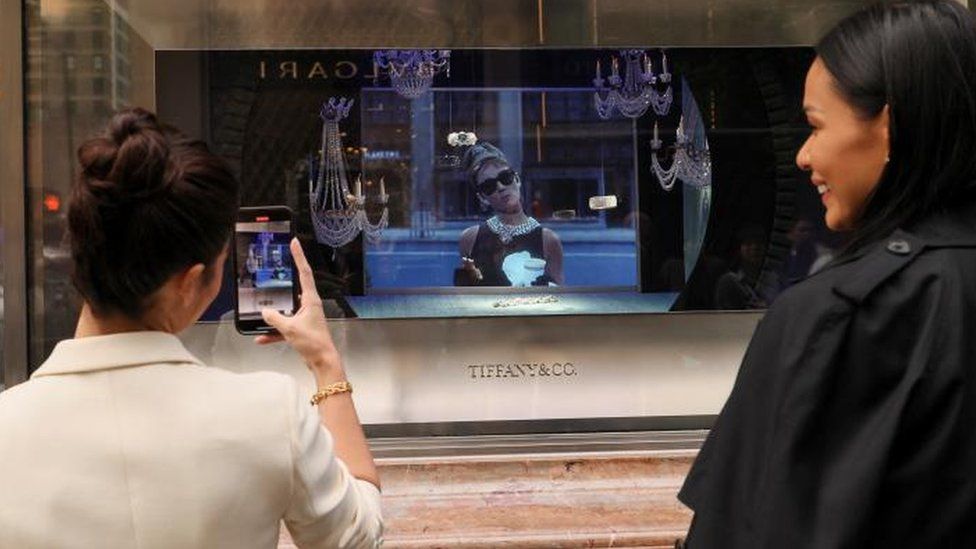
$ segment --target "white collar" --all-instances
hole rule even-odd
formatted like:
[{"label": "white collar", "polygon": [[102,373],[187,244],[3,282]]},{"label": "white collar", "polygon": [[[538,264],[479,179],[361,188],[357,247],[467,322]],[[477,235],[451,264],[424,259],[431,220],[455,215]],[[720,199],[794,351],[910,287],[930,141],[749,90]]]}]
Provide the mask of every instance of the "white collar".
[{"label": "white collar", "polygon": [[191,354],[174,334],[155,331],[142,331],[62,340],[58,343],[48,358],[33,374],[31,378],[53,375],[81,373],[159,363],[187,363],[205,366],[202,362]]}]

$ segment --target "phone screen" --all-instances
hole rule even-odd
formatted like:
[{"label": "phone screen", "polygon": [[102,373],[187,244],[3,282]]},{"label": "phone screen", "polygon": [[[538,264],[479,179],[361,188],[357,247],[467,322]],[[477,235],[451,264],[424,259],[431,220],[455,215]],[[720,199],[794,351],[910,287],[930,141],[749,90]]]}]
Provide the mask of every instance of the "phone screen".
[{"label": "phone screen", "polygon": [[263,209],[254,211],[242,210],[235,227],[235,247],[237,319],[238,329],[244,332],[257,332],[268,331],[269,327],[264,323],[261,314],[262,309],[275,309],[284,313],[290,313],[294,310],[295,278],[290,248],[290,241],[292,236],[290,216],[287,210],[283,211]]}]

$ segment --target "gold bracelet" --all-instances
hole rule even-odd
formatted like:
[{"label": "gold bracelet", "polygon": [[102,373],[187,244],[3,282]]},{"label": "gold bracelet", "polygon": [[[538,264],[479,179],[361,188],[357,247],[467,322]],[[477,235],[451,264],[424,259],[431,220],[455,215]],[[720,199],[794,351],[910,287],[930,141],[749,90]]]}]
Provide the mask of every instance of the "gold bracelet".
[{"label": "gold bracelet", "polygon": [[330,396],[343,393],[352,393],[352,385],[347,381],[340,381],[338,382],[332,383],[314,393],[310,401],[311,406],[315,406]]}]

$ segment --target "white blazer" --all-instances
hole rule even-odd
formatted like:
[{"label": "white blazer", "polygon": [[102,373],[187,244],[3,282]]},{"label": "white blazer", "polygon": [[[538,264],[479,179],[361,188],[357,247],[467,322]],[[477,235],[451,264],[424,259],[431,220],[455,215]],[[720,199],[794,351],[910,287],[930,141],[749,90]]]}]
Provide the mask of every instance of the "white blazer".
[{"label": "white blazer", "polygon": [[278,542],[280,520],[284,520],[298,547],[371,547],[379,545],[382,528],[378,490],[370,483],[353,478],[333,453],[333,439],[290,377],[275,373],[236,374],[206,366],[192,356],[175,336],[157,331],[63,340],[29,381],[0,393],[0,548],[275,548]]}]

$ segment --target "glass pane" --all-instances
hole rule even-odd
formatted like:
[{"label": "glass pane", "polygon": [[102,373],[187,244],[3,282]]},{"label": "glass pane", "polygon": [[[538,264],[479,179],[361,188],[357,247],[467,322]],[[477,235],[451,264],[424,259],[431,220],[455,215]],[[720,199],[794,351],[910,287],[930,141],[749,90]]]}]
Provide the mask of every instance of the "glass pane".
[{"label": "glass pane", "polygon": [[[296,232],[305,245],[330,316],[363,319],[630,314],[676,311],[764,309],[784,289],[829,260],[838,241],[823,226],[818,196],[795,167],[793,157],[806,130],[797,106],[812,53],[807,47],[624,49],[591,48],[532,49],[156,51],[156,82],[170,83],[156,90],[160,115],[193,125],[240,170],[243,205],[287,205],[294,212]],[[239,257],[240,273],[226,282],[261,294],[246,266],[269,258]],[[483,177],[464,163],[475,153],[493,158],[495,172]],[[233,291],[217,300],[207,319],[218,319],[233,308]]]},{"label": "glass pane", "polygon": [[69,252],[65,243],[65,209],[71,182],[77,174],[75,151],[82,142],[103,127],[112,112],[130,104],[153,105],[151,85],[147,85],[152,49],[132,31],[125,19],[125,11],[112,2],[117,11],[101,0],[83,0],[68,2],[56,0],[25,1],[24,9],[27,22],[26,81],[27,121],[27,161],[29,245],[32,270],[29,281],[32,305],[30,313],[30,361],[32,369],[37,367],[59,340],[71,336],[80,306],[70,281]]}]

